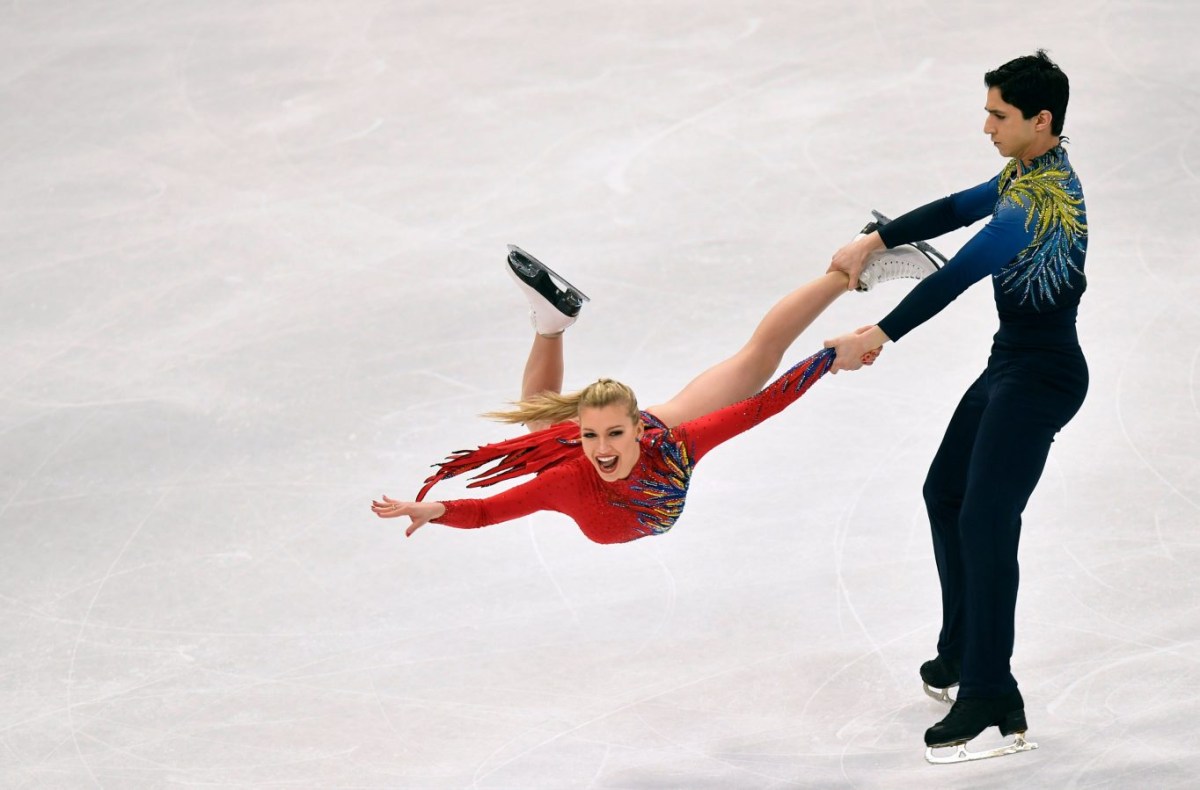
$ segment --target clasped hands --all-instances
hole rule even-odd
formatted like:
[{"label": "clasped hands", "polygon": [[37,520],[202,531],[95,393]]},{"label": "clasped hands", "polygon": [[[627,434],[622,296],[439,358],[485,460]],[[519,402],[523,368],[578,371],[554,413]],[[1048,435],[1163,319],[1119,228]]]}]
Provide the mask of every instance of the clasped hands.
[{"label": "clasped hands", "polygon": [[[890,339],[876,325],[861,327],[856,330],[825,341],[823,347],[835,349],[836,357],[829,371],[835,374],[842,370],[856,370],[866,365],[871,365],[882,351],[882,345]],[[877,231],[858,237],[835,252],[826,273],[842,272],[848,276],[847,289],[853,290],[857,289],[859,277],[871,252],[885,246]]]},{"label": "clasped hands", "polygon": [[834,374],[842,370],[857,370],[866,365],[871,365],[882,351],[882,344],[888,339],[877,326],[866,326],[823,342],[825,348],[834,348],[836,357],[829,371]]}]

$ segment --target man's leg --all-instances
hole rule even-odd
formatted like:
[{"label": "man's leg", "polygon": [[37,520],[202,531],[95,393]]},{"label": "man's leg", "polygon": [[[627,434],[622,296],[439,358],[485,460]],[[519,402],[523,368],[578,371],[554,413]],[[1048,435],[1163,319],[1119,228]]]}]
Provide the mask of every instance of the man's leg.
[{"label": "man's leg", "polygon": [[963,622],[965,587],[959,526],[960,512],[966,491],[969,466],[980,421],[988,402],[985,371],[965,392],[953,415],[925,480],[923,494],[930,523],[934,553],[941,588],[942,624],[937,646],[938,656],[957,667],[963,656]]},{"label": "man's leg", "polygon": [[965,573],[965,599],[963,653],[960,698],[1001,696],[1016,690],[1017,684],[1010,667],[1014,638],[1015,609],[1019,577],[1018,550],[1023,511],[1043,471],[1054,436],[1071,418],[1081,405],[1087,384],[1086,368],[1079,356],[1077,365],[1054,358],[1046,361],[1045,370],[1031,372],[1028,366],[1010,368],[1001,381],[992,381],[989,403],[981,421],[969,467],[967,487],[960,515],[961,552]]},{"label": "man's leg", "polygon": [[1025,351],[1005,357],[993,351],[987,378],[988,405],[981,416],[967,473],[967,484],[959,516],[959,535],[963,574],[964,604],[961,621],[962,666],[958,698],[946,717],[925,732],[925,742],[930,748],[964,743],[993,725],[1003,734],[1018,734],[1008,750],[1029,749],[1023,737],[1028,728],[1022,696],[1010,669],[1019,571],[1017,556],[1022,512],[1041,474],[1054,436],[1077,411],[1087,390],[1087,368],[1077,348],[1062,353]]}]

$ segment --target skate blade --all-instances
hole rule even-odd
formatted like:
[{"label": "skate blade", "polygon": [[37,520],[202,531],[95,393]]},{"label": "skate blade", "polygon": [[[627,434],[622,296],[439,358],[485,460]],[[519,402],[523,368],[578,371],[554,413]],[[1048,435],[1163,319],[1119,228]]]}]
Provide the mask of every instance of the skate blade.
[{"label": "skate blade", "polygon": [[932,264],[940,269],[950,262],[927,241],[914,241],[912,245],[925,254],[929,259],[935,259]]},{"label": "skate blade", "polygon": [[[984,751],[976,752],[967,751],[967,742],[961,743],[927,747],[925,755],[926,761],[932,764],[951,764],[974,761],[1014,754],[1020,752],[1031,751],[1038,748],[1038,743],[1025,740],[1024,733],[1015,733],[1014,741],[1004,746]],[[934,749],[954,748],[954,753],[947,755],[935,755]]]},{"label": "skate blade", "polygon": [[514,253],[527,259],[546,271],[553,278],[559,281],[565,290],[573,291],[583,302],[590,301],[590,298],[567,280],[541,261],[518,246],[513,244],[508,244],[507,246],[511,258]]},{"label": "skate blade", "polygon": [[957,688],[957,684],[953,684],[947,688],[941,689],[934,688],[923,682],[923,690],[931,698],[943,703],[952,704],[957,700],[949,694],[951,689]]},{"label": "skate blade", "polygon": [[[910,244],[930,258],[936,268],[941,268],[948,263],[947,257],[927,242],[925,241],[910,242]],[[872,209],[871,212],[874,218],[876,225],[881,226],[885,225],[893,221],[888,217],[876,210]]]}]

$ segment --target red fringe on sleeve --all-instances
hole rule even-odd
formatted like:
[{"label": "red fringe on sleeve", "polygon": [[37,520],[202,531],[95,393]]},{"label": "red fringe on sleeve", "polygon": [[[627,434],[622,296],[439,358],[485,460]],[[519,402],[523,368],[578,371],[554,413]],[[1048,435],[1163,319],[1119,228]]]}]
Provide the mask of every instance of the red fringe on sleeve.
[{"label": "red fringe on sleeve", "polygon": [[474,475],[467,488],[484,487],[525,475],[536,475],[578,455],[580,442],[580,431],[578,423],[568,421],[552,425],[542,430],[496,443],[484,445],[474,450],[453,452],[446,460],[435,465],[439,470],[425,480],[425,484],[416,497],[416,501],[422,501],[430,489],[439,481],[482,468],[491,462],[497,462],[493,468]]}]

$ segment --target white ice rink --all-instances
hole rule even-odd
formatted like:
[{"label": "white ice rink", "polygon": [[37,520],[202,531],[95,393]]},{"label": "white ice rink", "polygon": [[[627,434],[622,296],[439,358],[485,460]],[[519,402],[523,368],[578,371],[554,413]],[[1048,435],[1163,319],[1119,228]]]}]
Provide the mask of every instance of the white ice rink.
[{"label": "white ice rink", "polygon": [[[1200,504],[1200,8],[1186,0],[1012,4],[943,0],[780,2],[296,0],[12,0],[0,14],[0,788],[912,788],[1194,788],[1200,780]],[[939,619],[937,580],[919,486],[955,402],[982,367],[996,321],[989,284],[981,283],[862,372],[827,377],[785,414],[714,452],[698,468],[685,514],[667,536],[599,547],[554,513],[471,532],[430,525],[410,539],[368,509],[379,494],[408,497],[444,454],[514,433],[474,416],[515,396],[530,336],[523,300],[504,273],[505,243],[516,242],[568,275],[594,299],[568,337],[568,388],[607,374],[627,381],[651,404],[739,345],[773,300],[818,272],[876,208],[891,215],[989,178],[1003,165],[983,133],[984,71],[1045,46],[1073,80],[1065,132],[1087,195],[1091,236],[1080,331],[1092,374],[1087,403],[1060,437],[1025,517],[1015,663],[1037,752],[962,766],[927,766],[921,735],[944,711],[921,693],[916,667],[933,653]],[[793,360],[817,351],[825,337],[877,321],[909,288],[904,283],[841,299],[794,348]],[[951,253],[969,236],[965,230],[937,242]]]}]

